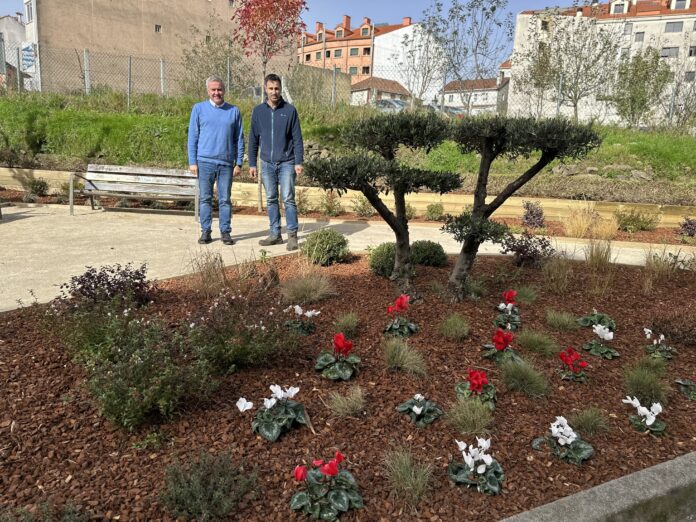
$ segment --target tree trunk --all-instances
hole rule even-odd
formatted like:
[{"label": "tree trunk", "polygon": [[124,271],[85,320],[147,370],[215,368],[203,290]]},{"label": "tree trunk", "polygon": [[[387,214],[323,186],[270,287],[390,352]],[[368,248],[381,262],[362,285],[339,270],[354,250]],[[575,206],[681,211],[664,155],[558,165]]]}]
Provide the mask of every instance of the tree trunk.
[{"label": "tree trunk", "polygon": [[411,278],[412,272],[410,242],[408,224],[406,217],[406,210],[405,195],[403,191],[395,188],[393,194],[395,204],[396,226],[392,227],[396,238],[395,261],[391,279],[396,281],[402,292],[410,295],[411,287]]},{"label": "tree trunk", "polygon": [[454,268],[448,280],[448,290],[455,300],[460,301],[467,297],[466,286],[467,279],[475,261],[478,250],[481,244],[470,236],[465,241],[458,257]]}]

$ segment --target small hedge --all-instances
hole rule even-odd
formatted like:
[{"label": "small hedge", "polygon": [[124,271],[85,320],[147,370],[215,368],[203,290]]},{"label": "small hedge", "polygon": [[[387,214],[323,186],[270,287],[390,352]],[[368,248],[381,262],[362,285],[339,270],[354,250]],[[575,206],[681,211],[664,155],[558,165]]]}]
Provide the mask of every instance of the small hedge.
[{"label": "small hedge", "polygon": [[[427,240],[419,240],[411,243],[411,260],[413,265],[435,266],[440,267],[446,265],[448,260],[447,256],[442,246],[438,243]],[[390,277],[392,273],[394,264],[396,247],[394,242],[388,242],[379,245],[369,251],[369,268],[376,274],[385,277]]]},{"label": "small hedge", "polygon": [[392,273],[394,264],[396,247],[395,243],[390,242],[386,243],[383,243],[374,248],[369,251],[369,267],[375,274],[384,277],[390,277]]},{"label": "small hedge", "polygon": [[326,266],[336,263],[340,263],[346,260],[349,254],[347,239],[342,234],[332,229],[328,228],[312,232],[307,238],[301,246],[301,252],[315,264]]}]

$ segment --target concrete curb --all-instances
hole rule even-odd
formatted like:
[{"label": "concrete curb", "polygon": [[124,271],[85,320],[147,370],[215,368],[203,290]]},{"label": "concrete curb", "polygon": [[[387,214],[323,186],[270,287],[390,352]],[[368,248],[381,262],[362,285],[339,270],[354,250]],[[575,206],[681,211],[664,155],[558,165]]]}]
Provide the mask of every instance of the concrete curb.
[{"label": "concrete curb", "polygon": [[501,522],[603,522],[682,522],[695,519],[696,509],[696,451],[688,454],[614,480],[523,513],[505,519]]}]

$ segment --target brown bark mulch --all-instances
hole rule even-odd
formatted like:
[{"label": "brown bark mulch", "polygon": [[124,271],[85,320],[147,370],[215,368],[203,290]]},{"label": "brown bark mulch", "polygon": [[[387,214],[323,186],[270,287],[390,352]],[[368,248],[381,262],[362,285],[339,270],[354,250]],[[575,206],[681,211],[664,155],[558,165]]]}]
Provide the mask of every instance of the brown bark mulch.
[{"label": "brown bark mulch", "polygon": [[[590,294],[591,274],[578,263],[571,289],[562,295],[546,289],[539,269],[516,270],[506,258],[479,257],[473,275],[485,280],[490,294],[479,300],[452,304],[440,296],[434,282],[445,283],[450,268],[419,268],[415,284],[424,297],[406,315],[422,329],[409,342],[424,355],[429,369],[426,379],[385,370],[380,345],[388,318],[385,308],[397,294],[393,284],[370,273],[365,257],[355,257],[352,262],[322,269],[331,276],[339,295],[317,304],[316,333],[303,339],[299,349],[261,368],[240,370],[226,378],[210,403],[191,405],[177,419],[157,427],[170,441],[160,449],[137,450],[133,445],[155,428],[147,427],[130,435],[101,418],[85,387],[83,369],[72,361],[59,341],[39,328],[37,318],[47,307],[0,313],[0,507],[31,507],[50,498],[58,505],[70,501],[89,509],[98,518],[128,520],[165,520],[169,518],[159,500],[168,464],[199,451],[227,452],[259,470],[257,499],[245,501],[231,520],[298,520],[288,501],[297,488],[291,474],[295,465],[331,456],[337,448],[346,455],[365,499],[365,509],[348,513],[342,520],[417,520],[438,521],[499,519],[696,450],[696,406],[676,390],[673,380],[696,374],[696,350],[672,343],[680,352],[668,365],[669,401],[660,417],[667,425],[667,435],[659,439],[633,430],[627,417],[635,411],[620,401],[624,397],[623,370],[645,355],[643,330],[656,315],[681,308],[696,314],[696,279],[688,273],[656,286],[650,296],[641,295],[641,268],[621,267],[604,296]],[[621,353],[620,359],[608,361],[587,355],[589,384],[560,381],[560,359],[518,351],[548,377],[552,388],[548,398],[536,399],[504,390],[497,365],[480,357],[480,345],[490,341],[501,291],[522,285],[535,287],[539,293],[535,304],[520,305],[523,327],[549,332],[561,345],[578,348],[595,336],[589,328],[559,334],[546,327],[545,314],[549,307],[581,316],[595,308],[612,316],[618,325],[613,347]],[[506,475],[502,494],[492,498],[450,483],[445,470],[451,458],[462,459],[453,439],[475,442],[473,437],[460,435],[441,419],[420,430],[394,407],[419,392],[446,408],[454,399],[454,385],[465,377],[467,367],[485,368],[498,393],[490,452],[501,463]],[[603,410],[610,431],[587,439],[597,451],[591,460],[579,467],[559,461],[547,451],[535,452],[530,445],[533,438],[544,435],[557,415],[569,416],[592,405]],[[272,383],[301,387],[297,399],[306,405],[317,434],[304,427],[285,434],[272,444],[251,433],[252,412],[240,414],[234,404],[241,395],[258,405]],[[419,460],[435,466],[432,488],[416,512],[402,507],[391,495],[381,463],[385,450],[398,445],[410,447]],[[318,351],[330,347],[336,316],[354,310],[361,322],[354,349],[363,362],[359,375],[349,383],[323,380],[313,369]],[[174,326],[208,305],[193,293],[188,278],[164,281],[149,313],[163,317]],[[357,383],[367,394],[366,414],[360,418],[334,418],[324,404],[330,392],[345,390]],[[437,325],[451,312],[464,314],[472,328],[469,338],[462,342],[448,341],[437,333]],[[301,268],[294,257],[273,260],[283,281],[293,276]],[[266,296],[268,306],[277,306],[278,289],[271,289]]]}]

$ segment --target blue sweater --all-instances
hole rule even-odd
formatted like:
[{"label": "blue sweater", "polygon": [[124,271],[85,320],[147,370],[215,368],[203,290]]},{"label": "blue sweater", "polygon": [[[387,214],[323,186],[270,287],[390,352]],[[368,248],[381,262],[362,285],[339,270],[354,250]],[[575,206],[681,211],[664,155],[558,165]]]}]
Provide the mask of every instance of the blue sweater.
[{"label": "blue sweater", "polygon": [[267,103],[260,104],[255,107],[252,114],[248,154],[250,167],[257,167],[257,155],[260,147],[260,157],[263,162],[271,163],[291,161],[296,165],[303,165],[303,142],[298,114],[294,106],[287,103],[281,98],[279,105],[274,109]]},{"label": "blue sweater", "polygon": [[207,100],[194,105],[191,114],[188,135],[188,151],[189,165],[195,165],[200,161],[226,165],[241,165],[244,157],[244,140],[241,113],[237,107],[225,102],[218,108]]}]

